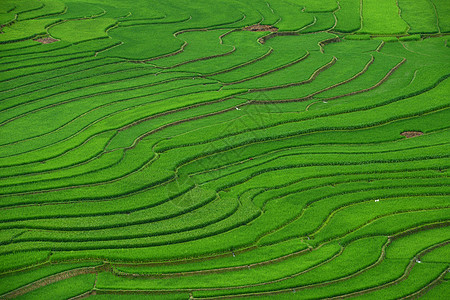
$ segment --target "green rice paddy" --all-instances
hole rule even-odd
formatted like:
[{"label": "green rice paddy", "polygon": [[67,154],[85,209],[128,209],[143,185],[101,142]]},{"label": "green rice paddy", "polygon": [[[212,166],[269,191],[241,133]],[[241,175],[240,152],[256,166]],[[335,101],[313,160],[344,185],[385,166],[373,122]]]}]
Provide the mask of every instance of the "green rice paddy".
[{"label": "green rice paddy", "polygon": [[450,2],[446,0],[162,0],[70,0],[1,0],[0,5],[0,299],[343,299],[446,299],[449,294],[450,241],[450,182],[449,178],[450,128]]}]

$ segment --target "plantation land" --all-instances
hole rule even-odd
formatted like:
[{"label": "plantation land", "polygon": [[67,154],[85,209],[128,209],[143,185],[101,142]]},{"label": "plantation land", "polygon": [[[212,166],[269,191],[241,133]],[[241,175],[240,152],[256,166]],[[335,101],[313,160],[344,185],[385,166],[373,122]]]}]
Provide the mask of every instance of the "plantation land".
[{"label": "plantation land", "polygon": [[248,299],[310,299],[327,298],[398,299],[443,299],[449,296],[450,230],[449,171],[450,131],[450,2],[446,0],[164,0],[1,0],[0,5],[0,299]]}]

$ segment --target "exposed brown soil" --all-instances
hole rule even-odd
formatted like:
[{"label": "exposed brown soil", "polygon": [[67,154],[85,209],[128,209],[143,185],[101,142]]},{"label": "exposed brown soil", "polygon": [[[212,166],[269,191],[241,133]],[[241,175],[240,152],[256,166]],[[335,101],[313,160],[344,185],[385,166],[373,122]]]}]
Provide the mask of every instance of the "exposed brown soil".
[{"label": "exposed brown soil", "polygon": [[297,36],[300,34],[296,32],[274,32],[272,33],[267,35],[259,38],[258,41],[262,44],[263,44],[269,39],[279,36]]},{"label": "exposed brown soil", "polygon": [[270,25],[262,25],[256,24],[258,25],[254,25],[248,26],[243,28],[243,30],[250,31],[264,31],[277,32],[278,30],[279,29]]},{"label": "exposed brown soil", "polygon": [[411,138],[423,135],[423,132],[417,131],[404,131],[406,132],[402,132],[401,135],[406,137],[407,138]]},{"label": "exposed brown soil", "polygon": [[319,42],[320,50],[323,54],[324,50],[324,46],[325,46],[332,43],[336,43],[341,41],[339,37],[337,37],[335,38],[327,39],[327,40]]},{"label": "exposed brown soil", "polygon": [[60,40],[49,37],[45,37],[36,39],[33,40],[41,43],[44,44],[48,44],[59,41]]}]

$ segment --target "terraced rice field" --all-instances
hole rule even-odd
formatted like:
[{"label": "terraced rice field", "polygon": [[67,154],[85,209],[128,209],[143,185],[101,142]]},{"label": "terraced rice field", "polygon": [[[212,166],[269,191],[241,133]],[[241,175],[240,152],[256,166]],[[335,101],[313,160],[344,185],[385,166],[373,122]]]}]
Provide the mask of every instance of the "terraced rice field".
[{"label": "terraced rice field", "polygon": [[204,299],[253,298],[306,299],[331,298],[398,299],[414,298],[443,299],[450,296],[450,205],[449,196],[450,54],[448,42],[450,30],[450,2],[446,0],[133,0],[4,0],[0,1],[0,299]]}]

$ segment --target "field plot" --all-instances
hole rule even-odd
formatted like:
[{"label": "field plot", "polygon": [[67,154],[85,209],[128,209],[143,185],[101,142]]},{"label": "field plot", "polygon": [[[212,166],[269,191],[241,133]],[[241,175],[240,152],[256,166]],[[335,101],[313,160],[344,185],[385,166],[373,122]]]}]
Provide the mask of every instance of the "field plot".
[{"label": "field plot", "polygon": [[450,294],[449,277],[450,251],[450,48],[450,2],[446,0],[214,0],[125,0],[0,0],[0,299],[268,299],[360,299],[446,299]]}]

